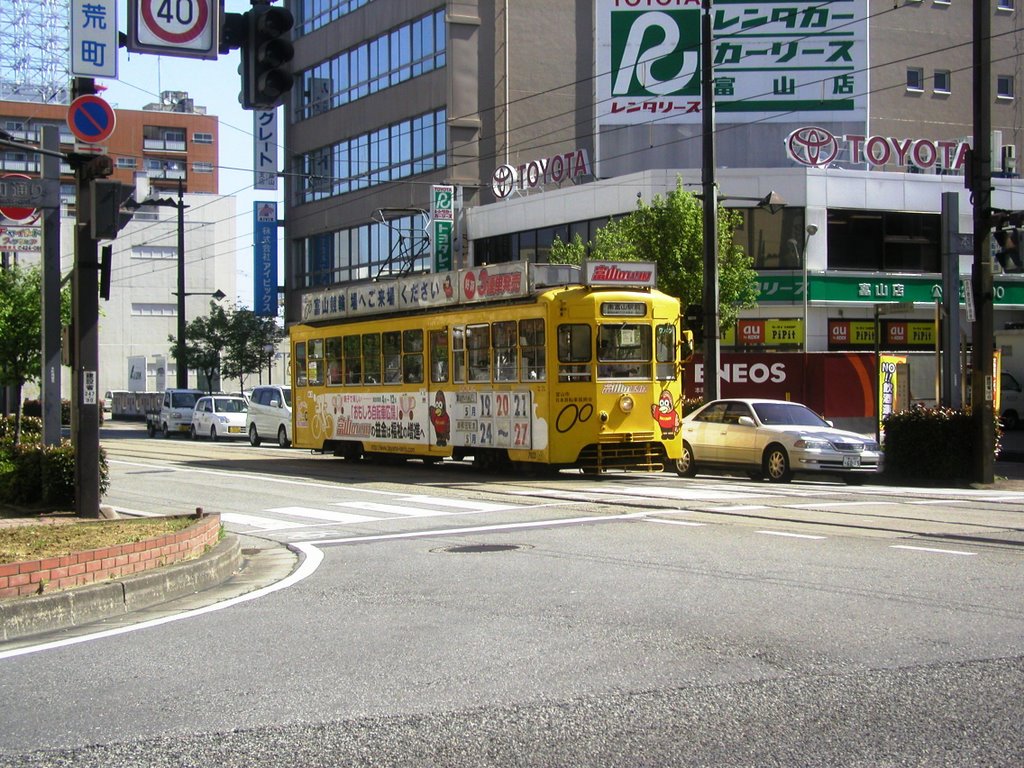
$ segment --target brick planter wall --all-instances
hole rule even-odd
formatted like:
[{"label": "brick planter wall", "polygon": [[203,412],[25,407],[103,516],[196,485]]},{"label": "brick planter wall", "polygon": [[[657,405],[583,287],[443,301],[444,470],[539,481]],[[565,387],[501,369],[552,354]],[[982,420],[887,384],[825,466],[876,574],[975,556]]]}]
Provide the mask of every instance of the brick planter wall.
[{"label": "brick planter wall", "polygon": [[179,532],[143,541],[100,549],[80,552],[64,556],[0,565],[0,598],[48,593],[141,572],[200,556],[218,542],[221,523],[219,514],[211,514],[198,519],[194,524]]}]

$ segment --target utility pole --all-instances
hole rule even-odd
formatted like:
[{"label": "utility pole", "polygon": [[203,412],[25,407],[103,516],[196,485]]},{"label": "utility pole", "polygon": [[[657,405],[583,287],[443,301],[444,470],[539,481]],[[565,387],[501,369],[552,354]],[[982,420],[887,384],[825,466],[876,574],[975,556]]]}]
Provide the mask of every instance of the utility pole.
[{"label": "utility pole", "polygon": [[177,218],[177,289],[177,343],[178,353],[176,361],[176,386],[181,389],[188,389],[188,370],[185,346],[186,327],[185,304],[186,295],[185,286],[184,200],[183,199],[183,183],[180,177],[178,181]]},{"label": "utility pole", "polygon": [[[61,327],[60,304],[61,283],[60,264],[60,207],[43,209],[43,234],[42,315],[42,360],[41,383],[43,431],[43,443],[48,446],[59,445],[61,437]],[[53,125],[47,125],[42,127],[42,148],[48,152],[41,154],[42,178],[59,184],[60,172],[59,151],[60,147],[59,128]]]},{"label": "utility pole", "polygon": [[974,439],[973,478],[978,483],[991,484],[994,479],[994,450],[995,446],[993,352],[993,291],[992,260],[990,245],[992,221],[991,196],[991,23],[990,0],[976,0],[973,4],[973,93],[974,125],[969,184],[972,194],[974,229],[974,261],[972,271],[972,285],[976,314],[972,337],[971,406]]},{"label": "utility pole", "polygon": [[715,176],[716,155],[715,150],[715,123],[714,116],[711,0],[703,0],[701,44],[702,58],[702,185],[703,213],[703,291],[702,295],[703,313],[704,346],[703,357],[704,401],[708,402],[719,397],[720,346],[719,341],[720,332],[718,262],[717,188]]}]

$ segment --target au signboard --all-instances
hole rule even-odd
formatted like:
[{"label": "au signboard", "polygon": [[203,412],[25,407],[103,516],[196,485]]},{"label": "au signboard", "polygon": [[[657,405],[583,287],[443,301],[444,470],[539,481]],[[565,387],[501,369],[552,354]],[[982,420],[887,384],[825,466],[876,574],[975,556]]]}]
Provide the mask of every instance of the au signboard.
[{"label": "au signboard", "polygon": [[[714,99],[718,122],[826,120],[830,121],[865,121],[869,88],[867,60],[867,0],[845,0],[823,3],[818,0],[767,1],[757,2],[715,2],[712,13]],[[595,0],[598,122],[605,124],[674,123],[700,123],[703,105],[700,62],[702,0]]]}]

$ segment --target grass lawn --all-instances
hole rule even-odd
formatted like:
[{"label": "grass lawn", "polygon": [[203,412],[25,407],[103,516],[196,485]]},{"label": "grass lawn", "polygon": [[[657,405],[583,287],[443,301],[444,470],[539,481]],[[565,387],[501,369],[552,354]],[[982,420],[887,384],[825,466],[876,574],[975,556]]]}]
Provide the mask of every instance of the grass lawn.
[{"label": "grass lawn", "polygon": [[[51,513],[39,518],[39,523],[6,527],[0,526],[0,564],[32,560],[140,541],[179,531],[196,522],[190,517],[99,520],[84,521],[72,514]],[[0,518],[31,516],[22,511],[0,508]]]}]

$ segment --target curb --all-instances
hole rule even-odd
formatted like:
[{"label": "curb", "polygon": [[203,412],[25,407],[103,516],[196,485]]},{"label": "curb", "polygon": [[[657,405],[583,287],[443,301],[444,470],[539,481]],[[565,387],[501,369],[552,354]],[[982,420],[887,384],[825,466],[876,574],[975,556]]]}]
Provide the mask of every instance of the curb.
[{"label": "curb", "polygon": [[0,642],[15,640],[34,635],[92,623],[142,609],[201,591],[224,582],[241,566],[242,558],[238,537],[228,534],[211,551],[196,559],[139,574],[50,594],[24,597],[0,602]]}]

